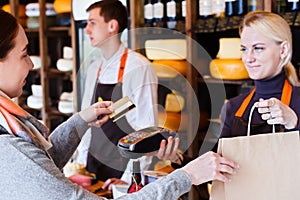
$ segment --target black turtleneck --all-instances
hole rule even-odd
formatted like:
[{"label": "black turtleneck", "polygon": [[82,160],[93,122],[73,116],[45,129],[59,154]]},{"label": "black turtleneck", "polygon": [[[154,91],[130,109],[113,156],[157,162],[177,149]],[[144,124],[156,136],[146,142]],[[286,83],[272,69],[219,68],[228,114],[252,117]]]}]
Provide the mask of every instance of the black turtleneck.
[{"label": "black turtleneck", "polygon": [[[254,95],[244,113],[243,117],[242,117],[244,121],[248,122],[248,118],[250,110],[254,103],[258,101],[260,98],[267,99],[274,97],[280,100],[284,82],[286,76],[284,71],[274,77],[268,79],[260,80],[256,80],[255,83],[256,90]],[[226,109],[221,109],[225,111],[221,115],[221,119],[224,120],[224,125],[221,132],[221,137],[233,137],[238,135],[232,133],[232,125],[235,118],[235,114],[244,100],[249,94],[243,94],[229,100],[229,101],[226,105]],[[300,114],[300,88],[293,86],[293,90],[291,98],[290,107],[294,110],[297,115],[299,119]],[[255,108],[252,119],[251,124],[263,124],[265,121],[261,119],[261,116]],[[298,126],[294,130],[299,130],[300,126],[299,125],[299,120],[298,121]],[[241,135],[246,135],[246,132],[238,134]]]}]

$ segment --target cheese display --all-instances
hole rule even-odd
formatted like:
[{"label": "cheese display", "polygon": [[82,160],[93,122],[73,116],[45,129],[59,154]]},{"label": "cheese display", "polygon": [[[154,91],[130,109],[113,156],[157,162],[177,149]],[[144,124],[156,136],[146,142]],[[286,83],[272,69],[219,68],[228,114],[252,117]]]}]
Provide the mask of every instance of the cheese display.
[{"label": "cheese display", "polygon": [[211,76],[217,79],[230,80],[248,79],[249,77],[248,73],[241,59],[213,59],[210,64],[210,70]]},{"label": "cheese display", "polygon": [[159,39],[155,40],[147,40],[145,43],[145,50],[147,58],[151,60],[181,60],[186,59],[187,55],[187,47],[186,40],[184,39]]},{"label": "cheese display", "polygon": [[177,93],[178,92],[175,92],[167,94],[165,104],[165,110],[168,112],[179,112],[183,110],[185,102],[184,97]]},{"label": "cheese display", "polygon": [[54,10],[57,11],[55,12],[59,14],[64,13],[71,13],[71,2],[72,4],[71,0],[55,0],[53,4],[54,6]]},{"label": "cheese display", "polygon": [[241,43],[240,38],[220,38],[219,41],[219,51],[216,57],[220,59],[241,59]]},{"label": "cheese display", "polygon": [[153,60],[153,66],[159,78],[175,78],[178,73],[184,76],[186,76],[187,66],[188,68],[189,64],[186,60]]}]

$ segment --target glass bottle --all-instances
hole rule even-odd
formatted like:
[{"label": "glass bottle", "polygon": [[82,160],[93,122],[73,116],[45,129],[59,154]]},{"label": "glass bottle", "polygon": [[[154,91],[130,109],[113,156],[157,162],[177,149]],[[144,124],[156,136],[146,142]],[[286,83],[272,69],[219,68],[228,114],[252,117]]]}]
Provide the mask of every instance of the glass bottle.
[{"label": "glass bottle", "polygon": [[225,16],[225,0],[213,0],[213,13],[216,18],[221,18]]},{"label": "glass bottle", "polygon": [[247,0],[236,0],[235,3],[234,7],[234,11],[235,15],[242,15],[246,14],[247,10]]},{"label": "glass bottle", "polygon": [[273,8],[273,12],[280,13],[285,13],[286,9],[286,0],[276,0],[275,6]]},{"label": "glass bottle", "polygon": [[129,187],[127,192],[130,193],[132,193],[138,191],[143,187],[142,182],[140,166],[140,164],[139,160],[133,160],[132,176],[131,185]]},{"label": "glass bottle", "polygon": [[236,0],[225,0],[225,15],[228,16],[233,16],[234,14],[234,4]]},{"label": "glass bottle", "polygon": [[205,19],[213,17],[213,13],[212,0],[199,0],[199,14],[200,18]]},{"label": "glass bottle", "polygon": [[145,23],[146,25],[150,25],[151,27],[153,20],[153,5],[151,0],[145,0],[144,7],[144,17]]},{"label": "glass bottle", "polygon": [[183,0],[181,3],[181,15],[183,20],[185,20],[186,16],[186,0]]},{"label": "glass bottle", "polygon": [[287,11],[290,12],[298,11],[299,9],[299,0],[287,0]]},{"label": "glass bottle", "polygon": [[173,29],[174,29],[176,25],[176,21],[179,20],[180,12],[180,3],[178,1],[172,0],[168,0],[166,4],[167,11],[166,15],[167,13],[167,24],[168,28]]},{"label": "glass bottle", "polygon": [[164,4],[160,1],[162,0],[156,0],[153,6],[153,14],[154,18],[155,26],[161,26],[163,25],[164,13]]},{"label": "glass bottle", "polygon": [[248,12],[255,11],[257,10],[257,0],[248,0]]}]

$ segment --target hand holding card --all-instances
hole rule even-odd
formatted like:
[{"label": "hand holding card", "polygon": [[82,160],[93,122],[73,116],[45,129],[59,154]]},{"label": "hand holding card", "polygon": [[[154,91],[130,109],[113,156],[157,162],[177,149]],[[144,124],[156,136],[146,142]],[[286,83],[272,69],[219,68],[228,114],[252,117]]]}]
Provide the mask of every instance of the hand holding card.
[{"label": "hand holding card", "polygon": [[113,122],[115,122],[121,118],[130,111],[136,107],[134,103],[132,101],[128,96],[126,96],[113,103],[111,107],[113,111],[109,116],[112,120],[113,118]]}]

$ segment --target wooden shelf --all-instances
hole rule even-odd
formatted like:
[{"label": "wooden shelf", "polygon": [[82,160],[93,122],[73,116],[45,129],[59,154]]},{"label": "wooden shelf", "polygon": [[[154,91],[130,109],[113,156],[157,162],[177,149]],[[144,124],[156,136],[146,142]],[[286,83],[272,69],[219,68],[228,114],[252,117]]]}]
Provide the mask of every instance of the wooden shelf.
[{"label": "wooden shelf", "polygon": [[[69,90],[70,85],[76,85],[73,77],[76,77],[76,66],[73,67],[75,74],[71,71],[66,72],[60,71],[52,66],[59,58],[63,57],[62,46],[72,46],[73,48],[74,23],[71,18],[71,26],[47,26],[47,22],[45,13],[46,9],[46,0],[38,0],[40,12],[39,21],[39,28],[26,28],[24,29],[29,40],[29,47],[33,47],[28,51],[34,55],[39,55],[41,58],[41,68],[33,70],[29,73],[37,74],[38,76],[31,77],[27,83],[30,84],[38,84],[42,85],[43,91],[43,109],[34,109],[27,106],[26,101],[27,97],[31,94],[31,89],[30,85],[25,85],[24,89],[29,91],[24,91],[24,95],[17,100],[24,109],[31,113],[39,113],[45,125],[51,130],[53,130],[57,124],[51,121],[60,118],[64,120],[72,115],[59,112],[57,108],[53,106],[55,100],[50,98],[58,98],[60,91]],[[19,0],[10,0],[10,4],[12,8],[14,16],[18,17],[18,12]],[[49,67],[49,56],[51,59],[52,65]],[[66,82],[66,85],[58,85]],[[75,90],[74,94],[76,94]]]}]

